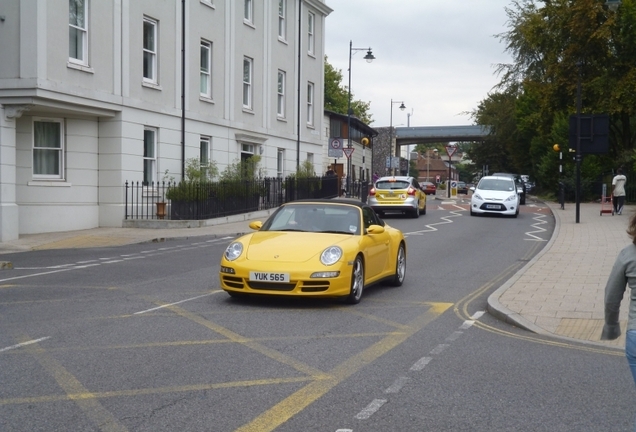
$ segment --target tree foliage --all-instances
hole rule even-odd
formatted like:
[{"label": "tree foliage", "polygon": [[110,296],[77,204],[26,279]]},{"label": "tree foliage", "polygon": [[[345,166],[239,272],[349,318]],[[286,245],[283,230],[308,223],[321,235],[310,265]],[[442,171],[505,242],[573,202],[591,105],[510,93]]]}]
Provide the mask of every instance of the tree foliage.
[{"label": "tree foliage", "polygon": [[[551,147],[557,142],[568,156],[568,117],[577,112],[578,95],[582,114],[595,114],[606,113],[610,115],[610,154],[584,156],[583,175],[596,178],[622,164],[634,164],[636,136],[632,126],[636,119],[636,0],[622,0],[618,12],[608,11],[604,0],[514,0],[506,10],[509,20],[508,31],[498,35],[512,57],[512,63],[499,65],[497,70],[501,77],[499,85],[483,100],[472,114],[476,123],[491,127],[491,135],[485,143],[473,147],[468,154],[477,165],[486,164],[495,169],[530,174],[542,184],[556,185],[558,157]],[[566,169],[565,176],[571,176],[571,158],[567,156],[563,163]]]},{"label": "tree foliage", "polygon": [[[341,70],[335,69],[328,61],[325,55],[324,78],[325,76],[325,109],[341,114],[347,115],[348,99],[348,87],[342,83],[343,75]],[[370,102],[366,102],[359,100],[353,100],[355,94],[351,93],[351,108],[352,114],[366,124],[371,124],[373,120],[370,111]]]}]

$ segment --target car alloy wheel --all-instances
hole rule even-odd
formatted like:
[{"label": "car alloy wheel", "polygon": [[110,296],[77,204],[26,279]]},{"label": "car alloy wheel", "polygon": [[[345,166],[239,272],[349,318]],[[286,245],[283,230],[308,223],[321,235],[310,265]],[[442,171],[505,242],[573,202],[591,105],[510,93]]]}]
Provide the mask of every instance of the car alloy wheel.
[{"label": "car alloy wheel", "polygon": [[347,303],[352,304],[356,304],[360,302],[363,293],[364,287],[364,265],[361,256],[357,256],[354,262],[352,271],[351,282],[350,294],[347,298]]},{"label": "car alloy wheel", "polygon": [[396,286],[401,286],[405,280],[406,270],[406,254],[404,244],[400,244],[396,257],[396,271],[391,281],[391,285]]}]

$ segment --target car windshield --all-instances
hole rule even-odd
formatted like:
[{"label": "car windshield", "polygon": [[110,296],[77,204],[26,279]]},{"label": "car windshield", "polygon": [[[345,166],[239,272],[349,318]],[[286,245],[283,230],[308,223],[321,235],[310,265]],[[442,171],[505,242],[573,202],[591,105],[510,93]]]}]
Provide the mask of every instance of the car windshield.
[{"label": "car windshield", "polygon": [[407,189],[410,185],[408,181],[400,180],[388,181],[390,180],[381,180],[376,183],[376,189],[392,190],[396,190]]},{"label": "car windshield", "polygon": [[360,209],[358,207],[349,205],[334,205],[315,203],[304,203],[302,204],[290,204],[280,207],[261,227],[260,231],[291,231],[325,233],[352,234],[359,234],[361,223]]},{"label": "car windshield", "polygon": [[482,179],[478,185],[478,189],[484,190],[501,191],[514,191],[515,187],[512,180],[498,179]]}]

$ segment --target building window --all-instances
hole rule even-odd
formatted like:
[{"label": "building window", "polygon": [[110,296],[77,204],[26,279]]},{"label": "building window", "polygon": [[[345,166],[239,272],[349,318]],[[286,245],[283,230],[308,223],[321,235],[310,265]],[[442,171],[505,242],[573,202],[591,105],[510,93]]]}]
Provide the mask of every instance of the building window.
[{"label": "building window", "polygon": [[308,53],[313,56],[315,49],[315,39],[314,35],[315,29],[315,16],[311,11],[308,15]]},{"label": "building window", "polygon": [[34,119],[33,128],[33,176],[42,179],[63,179],[64,144],[63,133],[63,121],[60,119]]},{"label": "building window", "polygon": [[253,65],[253,60],[245,56],[243,66],[243,107],[248,109],[252,109],[252,87]]},{"label": "building window", "polygon": [[144,132],[143,168],[143,182],[146,186],[155,182],[156,180],[156,153],[157,133],[156,129],[146,128]]},{"label": "building window", "polygon": [[279,178],[283,178],[284,174],[284,157],[285,153],[284,149],[279,148],[277,152],[277,177]]},{"label": "building window", "polygon": [[211,61],[212,47],[211,43],[206,41],[202,41],[200,48],[200,95],[207,98],[212,98],[211,83]]},{"label": "building window", "polygon": [[286,0],[279,0],[278,21],[278,37],[282,40],[286,40]]},{"label": "building window", "polygon": [[200,136],[200,149],[199,156],[200,170],[207,178],[210,161],[211,152],[210,154],[211,144],[211,138],[206,136]]},{"label": "building window", "polygon": [[277,98],[277,116],[284,118],[285,116],[285,92],[286,72],[278,70],[278,75]]},{"label": "building window", "polygon": [[148,81],[153,83],[157,83],[157,21],[148,18],[144,18],[143,25],[143,77],[144,81]]},{"label": "building window", "polygon": [[244,22],[251,24],[253,24],[253,1],[251,0],[244,0]]},{"label": "building window", "polygon": [[312,153],[307,153],[307,160],[313,167],[314,161],[314,154]]},{"label": "building window", "polygon": [[307,88],[307,124],[313,127],[314,121],[314,84],[309,81]]},{"label": "building window", "polygon": [[87,65],[88,54],[87,53],[88,47],[87,8],[87,0],[69,0],[69,60],[72,62]]}]

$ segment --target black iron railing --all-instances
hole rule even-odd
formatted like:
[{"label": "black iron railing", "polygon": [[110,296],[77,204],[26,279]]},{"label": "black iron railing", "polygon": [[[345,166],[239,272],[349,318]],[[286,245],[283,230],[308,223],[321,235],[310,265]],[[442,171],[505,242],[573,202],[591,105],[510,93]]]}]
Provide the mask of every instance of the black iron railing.
[{"label": "black iron railing", "polygon": [[[251,180],[208,182],[159,182],[155,183],[125,182],[125,219],[160,219],[183,220],[202,220],[275,208],[286,202],[300,199],[315,198],[334,198],[338,196],[338,178],[334,176],[307,178],[298,178],[291,176],[286,178],[266,178]],[[354,182],[351,195],[365,202],[368,194],[368,183]]]}]

